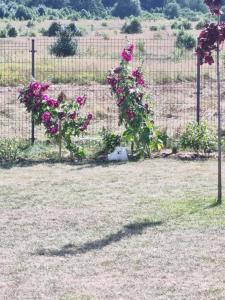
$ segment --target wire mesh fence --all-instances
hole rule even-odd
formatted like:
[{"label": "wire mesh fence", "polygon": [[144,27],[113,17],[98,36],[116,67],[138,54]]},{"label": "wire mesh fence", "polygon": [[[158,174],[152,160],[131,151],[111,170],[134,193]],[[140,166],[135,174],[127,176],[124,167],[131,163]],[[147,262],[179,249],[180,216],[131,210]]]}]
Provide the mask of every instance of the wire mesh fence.
[{"label": "wire mesh fence", "polygon": [[[106,83],[106,77],[108,70],[118,65],[120,57],[120,51],[127,43],[126,39],[108,39],[96,36],[95,38],[77,38],[78,47],[76,55],[67,57],[57,57],[50,54],[50,47],[55,42],[55,38],[38,37],[33,40],[34,50],[32,59],[32,39],[22,38],[0,40],[0,138],[16,138],[31,139],[31,117],[17,99],[20,88],[32,78],[32,72],[37,80],[51,82],[50,93],[56,97],[62,90],[69,97],[73,98],[78,95],[87,94],[88,100],[85,110],[93,112],[95,118],[89,130],[89,136],[97,135],[103,127],[109,130],[119,131],[118,122],[118,110],[115,102]],[[169,36],[165,39],[145,39],[141,40],[134,38],[129,41],[136,43],[136,51],[134,65],[139,63],[143,59],[143,68],[146,79],[146,90],[150,93],[155,113],[155,124],[172,136],[181,130],[187,123],[196,119],[196,76],[197,72],[196,65],[196,57],[193,51],[187,51],[176,48],[175,37]],[[201,71],[201,118],[208,120],[210,125],[215,126],[217,121],[216,104],[216,96],[215,65],[211,66],[202,66]],[[42,139],[44,131],[41,127],[35,127],[35,139]],[[222,62],[221,67],[222,79],[222,92],[224,85],[224,70]],[[222,93],[222,112],[225,111]],[[223,129],[225,124],[225,119],[222,118]]]}]

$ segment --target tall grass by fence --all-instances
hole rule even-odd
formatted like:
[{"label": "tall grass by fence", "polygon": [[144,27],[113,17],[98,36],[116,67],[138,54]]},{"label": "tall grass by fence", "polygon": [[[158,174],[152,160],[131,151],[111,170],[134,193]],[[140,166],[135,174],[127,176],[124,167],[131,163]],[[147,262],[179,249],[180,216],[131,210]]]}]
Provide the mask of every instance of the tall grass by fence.
[{"label": "tall grass by fence", "polygon": [[[51,55],[49,49],[56,39],[39,37],[34,39],[34,52],[32,57],[32,39],[21,38],[0,40],[0,138],[18,138],[31,139],[31,116],[25,112],[24,108],[17,100],[19,89],[32,78],[32,61],[36,80],[52,82],[51,92],[55,97],[62,89],[69,97],[74,97],[79,94],[86,94],[88,98],[86,110],[94,112],[95,119],[89,131],[89,135],[97,135],[104,127],[110,130],[118,131],[118,114],[117,107],[110,93],[109,88],[106,83],[106,75],[108,70],[118,65],[120,51],[128,42],[124,39],[106,39],[97,36],[93,38],[78,38],[78,52],[75,56],[64,58],[59,58]],[[164,39],[147,39],[141,40],[133,37],[129,40],[136,44],[136,62],[143,57],[144,61],[143,67],[146,79],[146,88],[151,95],[155,113],[155,124],[167,131],[169,135],[173,135],[180,131],[189,121],[196,120],[196,86],[196,76],[197,72],[196,65],[196,57],[193,51],[183,51],[176,48],[174,35]],[[212,126],[216,125],[216,98],[215,65],[211,66],[202,66],[201,71],[201,118],[207,119]],[[40,140],[43,136],[43,129],[35,127],[35,137]],[[222,91],[224,86],[224,69],[222,63]],[[225,112],[225,106],[222,100],[222,111]],[[225,124],[225,119],[222,117],[223,129]]]}]

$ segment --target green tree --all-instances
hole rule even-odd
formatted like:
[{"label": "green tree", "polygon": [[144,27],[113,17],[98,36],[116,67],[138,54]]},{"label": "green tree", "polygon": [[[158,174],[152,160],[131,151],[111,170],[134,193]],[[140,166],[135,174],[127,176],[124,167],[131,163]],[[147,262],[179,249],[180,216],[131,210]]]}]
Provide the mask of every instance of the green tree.
[{"label": "green tree", "polygon": [[10,27],[8,30],[8,36],[11,37],[15,37],[19,34],[18,33],[15,27]]},{"label": "green tree", "polygon": [[7,7],[4,3],[0,5],[0,18],[3,18],[7,16]]},{"label": "green tree", "polygon": [[61,24],[57,22],[53,22],[49,27],[46,33],[46,35],[50,37],[54,36],[58,36],[57,35],[60,31],[62,29],[62,25]]},{"label": "green tree", "polygon": [[196,45],[196,41],[195,37],[191,34],[183,31],[180,31],[177,36],[176,42],[176,46],[181,49],[183,48],[187,50],[189,50],[193,49]]},{"label": "green tree", "polygon": [[165,8],[164,12],[165,16],[169,19],[173,19],[178,17],[179,15],[179,8],[178,4],[171,2],[172,3],[168,3]]},{"label": "green tree", "polygon": [[150,10],[152,9],[159,8],[163,9],[163,8],[165,4],[165,0],[141,0],[141,7],[146,10]]},{"label": "green tree", "polygon": [[134,19],[130,22],[131,23],[127,25],[127,23],[124,24],[121,31],[123,33],[133,34],[137,33],[141,33],[142,31],[142,26],[139,20],[138,19]]},{"label": "green tree", "polygon": [[123,0],[119,0],[115,5],[113,8],[112,13],[112,15],[118,17],[123,18],[131,16],[131,15],[136,16],[140,16],[141,14],[141,8],[140,1],[138,0],[129,0],[125,1]]},{"label": "green tree", "polygon": [[74,10],[80,11],[83,9],[91,13],[91,15],[96,16],[104,16],[106,15],[106,11],[103,5],[102,0],[70,0],[70,4]]},{"label": "green tree", "polygon": [[68,28],[64,28],[59,32],[57,41],[51,46],[50,50],[51,54],[56,56],[61,57],[73,56],[78,53],[77,52],[78,45],[77,40],[74,40],[71,32]]},{"label": "green tree", "polygon": [[26,7],[23,5],[19,5],[17,8],[16,12],[15,13],[15,17],[20,20],[28,20],[33,18],[32,10],[30,8]]},{"label": "green tree", "polygon": [[113,7],[117,1],[118,0],[102,0],[103,5],[106,7]]}]

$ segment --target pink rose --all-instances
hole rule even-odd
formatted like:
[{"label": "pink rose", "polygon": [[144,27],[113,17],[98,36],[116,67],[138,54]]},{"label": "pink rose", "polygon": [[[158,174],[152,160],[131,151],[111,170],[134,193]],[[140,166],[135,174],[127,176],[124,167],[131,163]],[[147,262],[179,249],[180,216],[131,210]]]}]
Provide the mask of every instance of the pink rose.
[{"label": "pink rose", "polygon": [[50,122],[51,118],[52,117],[50,112],[47,111],[43,113],[41,117],[42,121],[45,123],[46,123]]},{"label": "pink rose", "polygon": [[55,99],[51,99],[53,98],[47,100],[47,105],[54,108],[57,108],[59,105],[58,101]]}]

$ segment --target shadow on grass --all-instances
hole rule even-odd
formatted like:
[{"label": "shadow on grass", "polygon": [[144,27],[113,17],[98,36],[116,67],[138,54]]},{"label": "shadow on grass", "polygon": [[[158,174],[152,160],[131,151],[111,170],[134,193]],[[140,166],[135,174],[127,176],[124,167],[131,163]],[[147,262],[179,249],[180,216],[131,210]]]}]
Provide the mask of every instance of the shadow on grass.
[{"label": "shadow on grass", "polygon": [[111,162],[100,160],[87,159],[82,161],[77,161],[63,160],[61,161],[57,159],[50,159],[30,160],[23,159],[16,162],[8,162],[0,163],[0,169],[10,169],[16,167],[24,168],[44,164],[54,166],[52,165],[59,164],[73,166],[77,167],[77,171],[78,170],[93,168],[100,166],[104,167],[108,167],[112,165],[117,165],[126,164],[126,162]]},{"label": "shadow on grass", "polygon": [[205,207],[204,209],[210,209],[221,206],[223,204],[221,203],[220,203],[215,200],[213,203]]},{"label": "shadow on grass", "polygon": [[105,238],[82,244],[84,245],[77,246],[73,244],[68,244],[64,246],[60,249],[55,250],[47,249],[41,249],[36,252],[35,255],[44,256],[62,256],[73,255],[75,256],[79,254],[84,254],[91,251],[100,250],[109,245],[120,241],[126,238],[130,238],[133,236],[142,234],[144,229],[149,228],[150,228],[162,225],[161,221],[152,222],[146,221],[147,222],[142,222],[138,223],[138,222],[125,225],[122,229],[117,232],[107,236]]}]

